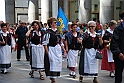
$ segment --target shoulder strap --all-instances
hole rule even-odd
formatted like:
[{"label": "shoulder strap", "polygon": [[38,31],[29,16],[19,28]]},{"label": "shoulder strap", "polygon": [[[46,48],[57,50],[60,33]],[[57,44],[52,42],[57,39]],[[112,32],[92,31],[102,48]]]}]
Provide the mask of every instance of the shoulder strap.
[{"label": "shoulder strap", "polygon": [[0,38],[2,38],[2,33],[0,33]]},{"label": "shoulder strap", "polygon": [[77,32],[77,36],[80,37],[81,37],[81,33],[79,32]]},{"label": "shoulder strap", "polygon": [[4,41],[3,34],[1,32],[0,34],[2,41]]},{"label": "shoulder strap", "polygon": [[6,34],[10,37],[11,37],[12,33],[10,33]]},{"label": "shoulder strap", "polygon": [[85,32],[82,36],[83,40],[86,40],[90,35],[89,36],[88,32]]}]

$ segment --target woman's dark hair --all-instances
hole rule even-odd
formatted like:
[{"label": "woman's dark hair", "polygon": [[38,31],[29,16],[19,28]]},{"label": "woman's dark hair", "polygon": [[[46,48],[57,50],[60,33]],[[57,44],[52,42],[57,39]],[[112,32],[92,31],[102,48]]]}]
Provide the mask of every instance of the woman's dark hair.
[{"label": "woman's dark hair", "polygon": [[34,26],[35,22],[39,27],[38,29],[41,30],[40,28],[40,22],[37,21],[33,21],[31,24],[31,26]]},{"label": "woman's dark hair", "polygon": [[18,23],[15,23],[16,26],[18,26]]},{"label": "woman's dark hair", "polygon": [[98,19],[97,18],[96,22],[100,23],[100,20]]},{"label": "woman's dark hair", "polygon": [[43,27],[44,27],[42,23],[41,25]]},{"label": "woman's dark hair", "polygon": [[124,11],[120,13],[119,16],[122,20],[124,16]]},{"label": "woman's dark hair", "polygon": [[50,17],[47,21],[47,23],[49,27],[50,29],[51,27],[51,25],[53,21],[57,21],[56,18],[52,17]]},{"label": "woman's dark hair", "polygon": [[1,26],[2,29],[5,25],[7,28],[7,24],[6,23],[2,23]]},{"label": "woman's dark hair", "polygon": [[83,29],[82,25],[83,27],[83,24],[80,24],[79,28],[80,26],[80,29]]},{"label": "woman's dark hair", "polygon": [[[87,25],[88,24],[84,23],[80,25],[81,30],[82,29],[87,26]],[[82,27],[83,25],[84,27]]]},{"label": "woman's dark hair", "polygon": [[41,22],[40,21],[40,26],[44,27],[43,26],[43,23]]},{"label": "woman's dark hair", "polygon": [[44,25],[47,25],[47,23],[44,23]]},{"label": "woman's dark hair", "polygon": [[72,27],[76,25],[79,26],[75,23],[73,23],[71,26],[71,28],[74,28]]}]

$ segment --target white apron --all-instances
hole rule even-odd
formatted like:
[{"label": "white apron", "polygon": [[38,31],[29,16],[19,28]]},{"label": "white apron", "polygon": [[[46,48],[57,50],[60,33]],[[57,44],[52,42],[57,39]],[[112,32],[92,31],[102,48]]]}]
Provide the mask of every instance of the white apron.
[{"label": "white apron", "polygon": [[84,52],[84,73],[95,74],[93,73],[98,73],[98,60],[96,58],[95,60],[96,50],[93,48],[89,49],[85,49]]},{"label": "white apron", "polygon": [[50,67],[50,71],[54,71],[59,72],[62,70],[62,55],[61,46],[58,44],[54,47],[49,46],[49,52],[48,56],[49,54]]},{"label": "white apron", "polygon": [[0,46],[0,64],[10,64],[11,60],[11,46],[7,45],[3,46]]},{"label": "white apron", "polygon": [[109,50],[107,49],[108,58],[108,62],[114,62],[113,58],[113,54],[112,54],[111,50]]},{"label": "white apron", "polygon": [[71,67],[76,67],[77,66],[77,62],[78,50],[69,50],[67,57],[68,57],[68,66]]},{"label": "white apron", "polygon": [[43,45],[32,45],[32,67],[39,68],[44,68],[44,49]]}]

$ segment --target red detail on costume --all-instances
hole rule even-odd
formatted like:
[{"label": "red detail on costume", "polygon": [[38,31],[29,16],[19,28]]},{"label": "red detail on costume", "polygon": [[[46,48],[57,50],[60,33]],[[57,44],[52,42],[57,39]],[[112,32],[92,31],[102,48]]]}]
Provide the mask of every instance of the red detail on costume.
[{"label": "red detail on costume", "polygon": [[44,33],[45,32],[42,32],[42,36]]},{"label": "red detail on costume", "polygon": [[103,57],[101,64],[101,70],[105,70],[110,71],[115,70],[114,62],[108,62],[108,61],[107,48],[104,47],[102,51]]},{"label": "red detail on costume", "polygon": [[95,41],[95,37],[92,37],[93,45],[94,48]]},{"label": "red detail on costume", "polygon": [[77,37],[74,37],[74,44],[76,41]]},{"label": "red detail on costume", "polygon": [[15,47],[15,52],[18,48],[18,44],[16,44]]},{"label": "red detail on costume", "polygon": [[69,67],[71,71],[75,71],[75,67]]},{"label": "red detail on costume", "polygon": [[92,37],[93,42],[95,39],[95,37]]},{"label": "red detail on costume", "polygon": [[98,22],[97,27],[100,29],[98,30],[102,30],[102,27]]}]

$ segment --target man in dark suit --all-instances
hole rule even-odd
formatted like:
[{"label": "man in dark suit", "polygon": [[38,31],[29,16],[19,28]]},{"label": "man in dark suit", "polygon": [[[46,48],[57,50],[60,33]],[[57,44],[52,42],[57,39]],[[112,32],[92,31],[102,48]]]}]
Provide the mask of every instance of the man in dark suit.
[{"label": "man in dark suit", "polygon": [[26,40],[26,34],[28,30],[29,29],[25,26],[25,22],[20,22],[20,25],[17,29],[15,33],[16,34],[18,39],[17,44],[18,44],[17,55],[17,61],[20,61],[21,55],[21,51],[23,46],[24,46],[26,54],[26,58],[28,62],[30,57],[29,56],[28,46],[27,48],[26,43],[27,45]]},{"label": "man in dark suit", "polygon": [[113,54],[113,56],[115,63],[115,83],[121,83],[122,81],[122,73],[124,68],[124,12],[123,12],[119,15],[123,20],[123,22],[120,23],[114,30],[114,31],[111,42],[110,47]]}]

